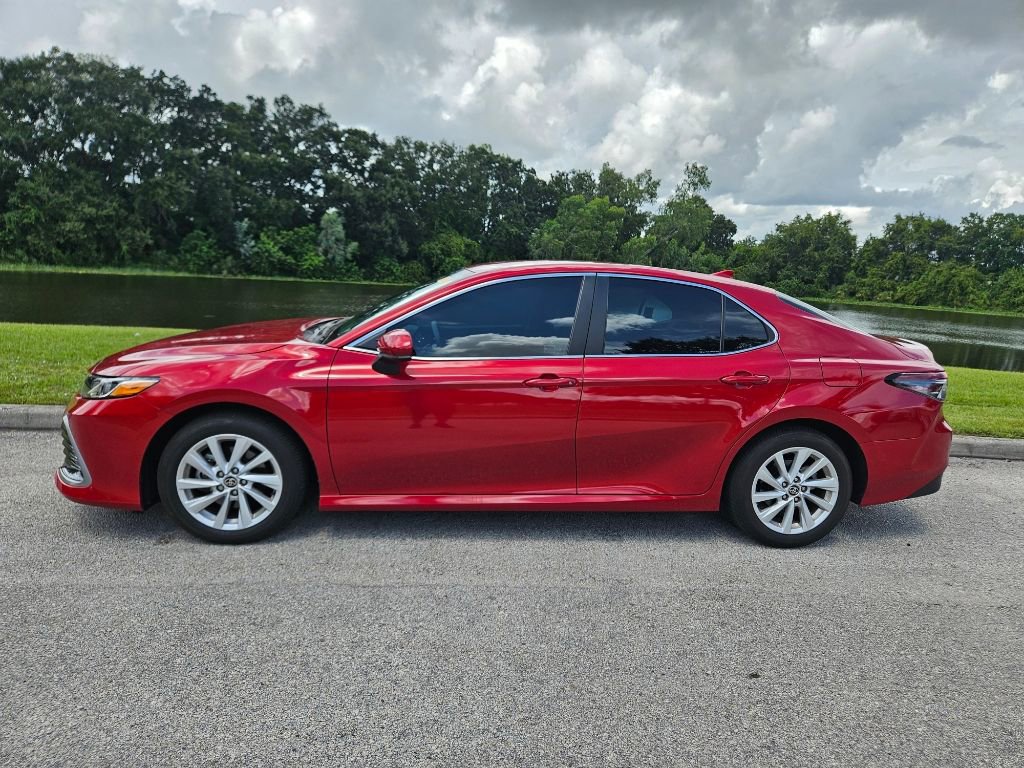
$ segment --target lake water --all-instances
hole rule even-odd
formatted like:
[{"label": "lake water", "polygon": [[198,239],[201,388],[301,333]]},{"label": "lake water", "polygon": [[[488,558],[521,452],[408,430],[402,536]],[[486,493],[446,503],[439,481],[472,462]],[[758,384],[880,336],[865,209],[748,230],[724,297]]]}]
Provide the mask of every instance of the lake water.
[{"label": "lake water", "polygon": [[999,370],[1024,371],[1024,318],[940,310],[886,307],[866,307],[830,303],[818,305],[845,322],[868,332],[911,339],[929,346],[938,362],[944,365]]},{"label": "lake water", "polygon": [[[310,316],[341,316],[358,312],[404,289],[400,286],[313,282],[104,274],[75,274],[52,272],[0,272],[0,321],[203,328],[254,320]],[[904,337],[928,344],[941,364],[991,369],[1024,371],[1024,318],[904,308],[867,308],[835,303],[820,305],[843,320],[866,331]]]}]

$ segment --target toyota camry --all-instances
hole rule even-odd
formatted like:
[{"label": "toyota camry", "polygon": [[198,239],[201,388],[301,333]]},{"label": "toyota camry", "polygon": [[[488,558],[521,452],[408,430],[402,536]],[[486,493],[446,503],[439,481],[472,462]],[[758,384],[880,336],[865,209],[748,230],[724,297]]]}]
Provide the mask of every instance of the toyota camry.
[{"label": "toyota camry", "polygon": [[839,523],[849,504],[872,505],[935,492],[946,467],[952,432],[942,415],[947,377],[926,346],[862,332],[801,301],[723,274],[705,275],[642,266],[565,262],[520,262],[476,266],[401,295],[356,317],[277,320],[185,334],[125,350],[94,365],[63,419],[64,460],[54,479],[64,496],[85,504],[142,509],[158,502],[186,529],[212,542],[249,543],[277,531],[307,505],[335,511],[445,509],[499,510],[718,511],[762,543],[793,547],[818,540]]}]

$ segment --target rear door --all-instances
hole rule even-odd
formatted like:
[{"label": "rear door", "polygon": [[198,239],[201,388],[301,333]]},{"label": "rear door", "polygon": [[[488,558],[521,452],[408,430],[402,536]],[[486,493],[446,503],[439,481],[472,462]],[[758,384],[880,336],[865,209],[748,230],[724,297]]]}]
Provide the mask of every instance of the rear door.
[{"label": "rear door", "polygon": [[[576,494],[575,432],[583,369],[582,351],[585,345],[594,279],[577,273],[503,278],[450,296],[380,328],[338,353],[331,371],[328,400],[328,436],[338,490],[344,495],[502,495],[526,493]],[[374,370],[376,339],[387,330],[406,328],[414,338],[414,358],[391,371]]]},{"label": "rear door", "polygon": [[577,434],[579,493],[696,495],[709,489],[726,452],[743,430],[767,414],[781,398],[789,378],[789,367],[777,343],[774,329],[744,306],[712,287],[666,279],[614,275],[598,277],[585,361],[584,384]]}]

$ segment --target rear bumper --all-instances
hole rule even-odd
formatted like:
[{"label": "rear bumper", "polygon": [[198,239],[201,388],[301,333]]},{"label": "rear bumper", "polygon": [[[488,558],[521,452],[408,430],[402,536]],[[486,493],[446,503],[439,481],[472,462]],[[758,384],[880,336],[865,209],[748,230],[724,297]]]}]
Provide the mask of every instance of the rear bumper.
[{"label": "rear bumper", "polygon": [[943,473],[911,495],[907,498],[916,498],[933,494],[939,491],[942,483]]},{"label": "rear bumper", "polygon": [[939,490],[943,473],[948,465],[949,454],[953,431],[940,415],[933,427],[920,437],[896,440],[888,440],[864,443],[862,447],[867,465],[868,482],[860,503],[865,506],[931,494]]}]

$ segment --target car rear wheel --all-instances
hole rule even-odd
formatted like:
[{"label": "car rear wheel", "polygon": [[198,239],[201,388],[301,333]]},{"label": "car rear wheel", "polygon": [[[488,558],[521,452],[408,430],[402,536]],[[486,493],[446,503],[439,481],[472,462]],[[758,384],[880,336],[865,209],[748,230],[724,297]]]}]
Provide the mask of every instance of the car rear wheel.
[{"label": "car rear wheel", "polygon": [[845,513],[849,503],[852,485],[852,473],[846,456],[836,443],[823,434],[809,430],[788,430],[770,436],[756,444],[742,455],[729,478],[724,508],[740,528],[762,542],[779,547],[801,546],[819,540],[835,527]]},{"label": "car rear wheel", "polygon": [[278,530],[298,512],[306,498],[307,482],[303,452],[293,436],[271,423],[245,414],[227,414],[200,418],[187,424],[172,437],[163,452],[158,467],[158,484],[163,505],[183,527],[199,537],[218,543],[245,543],[259,540]]}]

